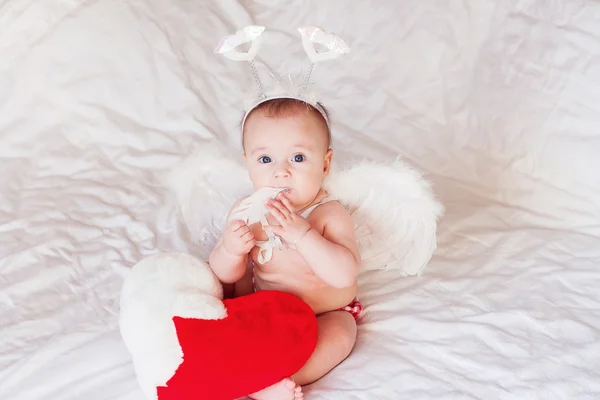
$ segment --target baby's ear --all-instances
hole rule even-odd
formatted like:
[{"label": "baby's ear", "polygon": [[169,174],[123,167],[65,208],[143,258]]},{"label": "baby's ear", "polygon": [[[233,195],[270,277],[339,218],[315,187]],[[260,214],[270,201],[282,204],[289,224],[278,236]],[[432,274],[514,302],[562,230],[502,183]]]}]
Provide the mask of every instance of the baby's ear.
[{"label": "baby's ear", "polygon": [[324,171],[325,175],[328,175],[330,171],[333,153],[333,150],[329,148],[325,156],[324,163]]}]

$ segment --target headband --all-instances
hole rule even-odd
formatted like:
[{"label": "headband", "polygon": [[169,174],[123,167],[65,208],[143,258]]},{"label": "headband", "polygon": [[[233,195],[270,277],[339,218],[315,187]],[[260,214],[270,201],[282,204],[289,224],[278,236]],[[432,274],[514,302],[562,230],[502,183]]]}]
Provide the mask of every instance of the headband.
[{"label": "headband", "polygon": [[[317,100],[317,94],[312,88],[310,79],[316,63],[335,59],[351,50],[339,36],[326,32],[315,26],[302,27],[298,29],[302,39],[302,44],[307,55],[311,62],[310,66],[303,80],[299,82],[288,75],[287,79],[278,79],[269,71],[274,82],[269,85],[264,85],[259,76],[254,60],[259,51],[265,27],[252,25],[239,30],[235,34],[224,37],[215,49],[214,53],[220,54],[234,61],[244,61],[248,62],[255,81],[256,89],[253,95],[248,98],[245,105],[246,111],[242,123],[242,130],[249,115],[255,108],[264,103],[276,99],[295,99],[311,105],[322,115],[329,129],[329,119],[326,112],[319,104]],[[250,43],[250,49],[245,53],[238,50],[238,46]],[[321,46],[326,49],[320,53],[316,50],[315,46]]]}]

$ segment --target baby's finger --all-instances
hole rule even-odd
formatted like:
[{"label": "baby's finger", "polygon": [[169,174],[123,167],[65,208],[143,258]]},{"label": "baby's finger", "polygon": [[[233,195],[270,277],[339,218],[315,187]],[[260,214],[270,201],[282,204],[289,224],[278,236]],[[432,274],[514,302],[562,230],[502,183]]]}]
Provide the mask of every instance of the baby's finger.
[{"label": "baby's finger", "polygon": [[271,203],[271,205],[272,205],[278,209],[285,218],[287,218],[289,217],[290,211],[281,201],[277,200],[273,200]]},{"label": "baby's finger", "polygon": [[247,225],[241,220],[236,220],[232,222],[230,226],[231,230],[234,231],[234,232],[243,227]]},{"label": "baby's finger", "polygon": [[254,239],[254,236],[252,232],[250,231],[247,232],[241,236],[241,239],[246,242],[247,242]]},{"label": "baby's finger", "polygon": [[288,197],[284,195],[285,196],[282,196],[281,200],[284,206],[288,209],[290,213],[294,213],[295,211],[295,209],[293,205]]},{"label": "baby's finger", "polygon": [[237,235],[241,236],[245,234],[250,231],[250,229],[247,225],[243,225],[243,226],[239,228],[235,231]]},{"label": "baby's finger", "polygon": [[284,216],[280,210],[271,204],[267,204],[267,207],[271,215],[281,224],[283,224],[286,220],[285,216]]}]

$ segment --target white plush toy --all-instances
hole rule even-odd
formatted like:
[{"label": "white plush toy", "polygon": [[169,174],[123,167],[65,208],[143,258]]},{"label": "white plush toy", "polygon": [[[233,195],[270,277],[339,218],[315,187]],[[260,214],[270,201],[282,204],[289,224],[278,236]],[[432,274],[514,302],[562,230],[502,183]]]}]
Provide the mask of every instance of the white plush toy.
[{"label": "white plush toy", "polygon": [[157,387],[165,386],[172,377],[183,360],[183,352],[178,339],[175,325],[172,320],[174,316],[212,320],[225,318],[227,312],[222,302],[223,296],[222,286],[207,264],[189,255],[178,253],[168,253],[155,255],[144,259],[135,265],[125,279],[120,298],[120,329],[121,335],[131,355],[139,384],[147,399],[157,399]]},{"label": "white plush toy", "polygon": [[187,254],[169,253],[151,256],[137,263],[126,278],[122,291],[120,321],[121,335],[130,353],[139,385],[148,400],[233,400],[258,391],[294,374],[306,363],[316,346],[318,335],[317,319],[311,308],[296,296],[283,292],[266,290],[234,299],[224,299],[221,284],[207,264]]}]

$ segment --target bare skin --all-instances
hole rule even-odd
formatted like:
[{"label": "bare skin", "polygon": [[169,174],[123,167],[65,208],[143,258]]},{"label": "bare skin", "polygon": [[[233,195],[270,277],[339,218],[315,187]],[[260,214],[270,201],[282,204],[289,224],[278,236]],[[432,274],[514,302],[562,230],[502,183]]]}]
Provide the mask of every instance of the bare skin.
[{"label": "bare skin", "polygon": [[290,192],[281,194],[267,205],[269,228],[287,244],[282,250],[275,250],[271,259],[263,264],[259,263],[257,241],[267,240],[267,236],[260,224],[249,226],[240,221],[230,221],[225,233],[211,254],[210,263],[218,278],[232,290],[235,298],[255,291],[251,278],[254,274],[256,290],[277,290],[292,293],[306,302],[317,315],[319,338],[315,351],[305,365],[292,377],[250,396],[257,400],[290,400],[302,398],[301,386],[314,382],[325,375],[347,358],[355,344],[357,327],[352,314],[338,310],[352,302],[357,292],[357,277],[359,269],[359,254],[354,234],[353,220],[345,208],[336,201],[321,203],[306,219],[300,215],[304,209],[320,201],[328,195],[322,188],[323,179],[328,175],[332,152],[328,148],[326,133],[315,117],[307,114],[276,119],[254,115],[248,119],[245,140],[245,156],[250,176],[256,189],[264,186],[292,188]]},{"label": "bare skin", "polygon": [[260,400],[270,400],[291,399],[300,400],[304,398],[304,396],[301,387],[297,384],[291,378],[287,378],[283,380],[272,386],[249,396],[251,399]]}]

